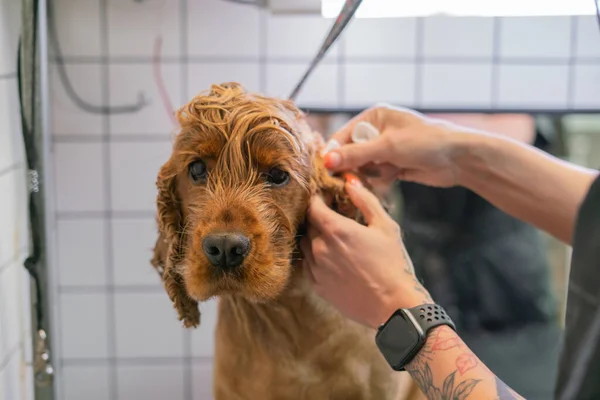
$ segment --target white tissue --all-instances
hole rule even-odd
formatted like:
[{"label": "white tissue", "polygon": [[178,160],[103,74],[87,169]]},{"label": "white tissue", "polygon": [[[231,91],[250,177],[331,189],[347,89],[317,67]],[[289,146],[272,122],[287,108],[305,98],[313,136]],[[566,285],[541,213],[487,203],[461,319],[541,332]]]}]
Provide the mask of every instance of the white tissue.
[{"label": "white tissue", "polygon": [[374,139],[380,135],[380,133],[377,128],[375,128],[370,122],[362,121],[357,123],[352,133],[352,141],[355,143],[365,143],[370,141]]}]

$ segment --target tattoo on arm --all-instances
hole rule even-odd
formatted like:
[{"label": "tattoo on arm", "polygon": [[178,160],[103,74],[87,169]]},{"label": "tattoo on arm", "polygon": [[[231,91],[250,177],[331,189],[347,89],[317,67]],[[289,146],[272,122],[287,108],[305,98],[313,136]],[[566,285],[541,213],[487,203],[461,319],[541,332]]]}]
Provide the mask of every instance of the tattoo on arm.
[{"label": "tattoo on arm", "polygon": [[461,342],[458,336],[450,328],[442,327],[431,332],[425,344],[421,350],[406,368],[428,399],[443,400],[462,400],[467,399],[470,394],[481,381],[481,379],[467,379],[459,383],[456,381],[469,370],[474,368],[477,364],[477,360],[473,354],[469,352],[465,352],[458,357],[456,361],[456,369],[444,379],[442,387],[436,386],[433,381],[433,374],[429,363],[433,360],[433,353],[440,351],[444,351],[461,347]]},{"label": "tattoo on arm", "polygon": [[404,265],[404,272],[411,275],[414,275],[415,271],[414,270],[414,266],[410,258],[407,253],[407,249],[403,248],[403,259],[405,264]]},{"label": "tattoo on arm", "polygon": [[[455,332],[451,328],[443,326],[431,331],[422,349],[406,367],[407,370],[429,400],[466,400],[474,390],[485,379],[475,379],[471,378],[460,381],[462,377],[470,371],[476,369],[493,379],[489,383],[495,382],[496,394],[495,400],[523,400],[523,398],[510,388],[484,365],[477,358],[463,343]],[[464,350],[456,357],[455,364],[456,369],[446,377],[440,385],[440,377],[435,378],[431,367],[434,361],[434,353],[449,351]]]},{"label": "tattoo on arm", "polygon": [[412,376],[426,395],[428,399],[443,400],[462,400],[466,399],[481,380],[477,379],[467,379],[457,384],[455,381],[457,370],[453,372],[444,379],[442,387],[434,385],[432,372],[428,362],[425,362],[423,368],[419,369],[415,369],[411,368],[410,372]]}]

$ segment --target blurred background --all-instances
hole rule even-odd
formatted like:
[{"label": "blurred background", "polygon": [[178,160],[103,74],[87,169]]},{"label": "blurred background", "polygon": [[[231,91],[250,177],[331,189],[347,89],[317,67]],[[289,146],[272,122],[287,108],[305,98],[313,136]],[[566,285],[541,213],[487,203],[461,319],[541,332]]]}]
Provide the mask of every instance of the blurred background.
[{"label": "blurred background", "polygon": [[[228,0],[0,0],[0,399],[120,400],[131,399],[203,400],[212,398],[213,329],[216,318],[215,301],[202,304],[202,325],[196,330],[183,330],[149,260],[156,236],[155,213],[155,180],[159,167],[167,160],[176,128],[172,111],[215,82],[238,81],[250,90],[286,98],[305,70],[331,26],[342,2],[330,0],[275,0],[249,4]],[[463,1],[426,2],[422,9],[408,2],[365,0],[357,15],[315,71],[297,99],[313,127],[328,135],[359,111],[377,102],[387,102],[513,137],[562,158],[591,168],[600,165],[600,36],[593,0],[558,5],[541,1],[489,1],[467,7]],[[448,309],[472,348],[499,376],[529,399],[551,398],[570,256],[570,248],[514,220],[463,188],[439,190],[399,183],[394,191],[396,207],[393,215],[401,224],[418,273],[437,301]],[[31,228],[43,237],[36,289],[22,263],[32,253],[28,201],[31,191],[43,194],[37,204],[42,212]],[[30,173],[22,137],[29,132],[39,159],[37,175]],[[47,342],[39,341],[40,320],[48,336]],[[17,60],[19,36],[22,42],[20,78]],[[460,16],[433,15],[440,11],[454,11]],[[19,80],[23,105],[19,107]]]}]

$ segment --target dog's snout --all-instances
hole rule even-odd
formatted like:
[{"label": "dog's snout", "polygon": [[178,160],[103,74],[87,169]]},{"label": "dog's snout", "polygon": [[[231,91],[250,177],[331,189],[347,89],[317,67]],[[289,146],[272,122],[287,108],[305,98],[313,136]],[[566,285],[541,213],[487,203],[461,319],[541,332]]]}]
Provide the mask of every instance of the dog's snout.
[{"label": "dog's snout", "polygon": [[237,267],[242,264],[250,249],[250,242],[249,238],[243,235],[235,233],[225,233],[223,234],[213,234],[205,237],[202,242],[203,250],[206,256],[212,265],[224,269]]}]

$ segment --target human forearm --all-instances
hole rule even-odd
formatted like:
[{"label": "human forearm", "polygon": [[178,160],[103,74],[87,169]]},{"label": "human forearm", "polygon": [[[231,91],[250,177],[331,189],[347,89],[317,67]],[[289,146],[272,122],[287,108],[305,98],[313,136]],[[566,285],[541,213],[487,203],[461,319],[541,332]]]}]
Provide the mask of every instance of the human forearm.
[{"label": "human forearm", "polygon": [[570,243],[579,207],[596,175],[597,171],[576,166],[555,158],[532,147],[513,140],[493,135],[484,135],[465,133],[457,134],[458,147],[456,160],[459,172],[459,183],[477,193],[504,211],[553,235],[566,243]]},{"label": "human forearm", "polygon": [[469,399],[492,399],[505,400],[522,398],[505,384],[486,367],[465,344],[455,331],[445,325],[431,330],[424,346],[413,360],[407,365],[406,369],[421,389],[428,399],[456,399],[460,400]]}]

